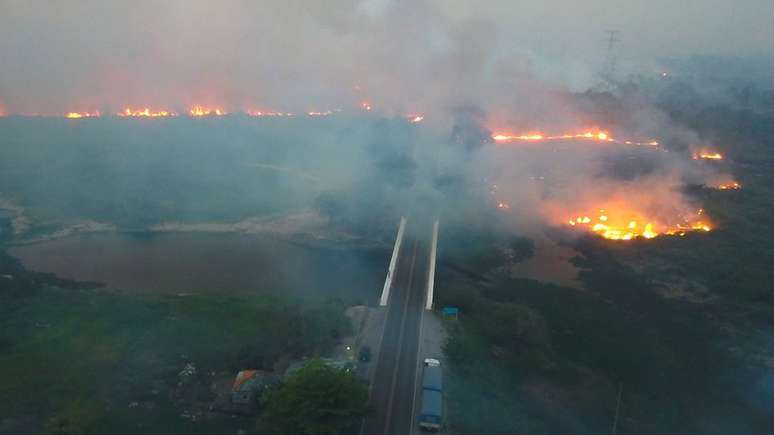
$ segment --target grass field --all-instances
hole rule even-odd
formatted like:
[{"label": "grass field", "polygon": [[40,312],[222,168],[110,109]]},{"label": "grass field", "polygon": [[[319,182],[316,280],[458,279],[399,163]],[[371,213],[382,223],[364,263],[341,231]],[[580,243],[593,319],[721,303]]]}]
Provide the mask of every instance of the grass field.
[{"label": "grass field", "polygon": [[[228,417],[193,423],[179,416],[192,401],[210,400],[208,385],[211,373],[234,373],[243,368],[271,369],[278,359],[304,355],[324,354],[349,327],[339,304],[269,298],[197,296],[175,297],[125,295],[98,290],[64,289],[45,285],[38,276],[31,273],[23,293],[0,287],[0,374],[0,422],[22,424],[26,421],[34,434],[58,421],[77,433],[98,434],[144,433],[151,434],[189,433],[234,433],[237,426],[252,430],[254,421]],[[180,381],[178,374],[187,363],[193,363],[198,368],[192,393],[186,393],[184,399],[172,398]],[[14,269],[15,279],[24,280],[24,270]],[[133,401],[150,406],[129,407]],[[52,426],[44,433],[57,433]]]}]

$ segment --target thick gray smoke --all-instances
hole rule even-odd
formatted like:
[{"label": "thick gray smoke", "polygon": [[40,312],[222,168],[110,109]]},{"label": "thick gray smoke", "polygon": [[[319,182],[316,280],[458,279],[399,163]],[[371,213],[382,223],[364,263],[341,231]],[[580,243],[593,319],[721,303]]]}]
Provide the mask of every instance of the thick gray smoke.
[{"label": "thick gray smoke", "polygon": [[[749,30],[764,26],[770,3],[750,0],[725,11],[719,1],[716,8],[650,1],[622,9],[616,1],[600,0],[579,4],[565,0],[515,6],[511,1],[487,1],[472,7],[467,2],[434,0],[238,1],[207,2],[97,1],[56,2],[0,0],[0,59],[0,112],[57,115],[72,111],[98,111],[110,115],[126,107],[148,107],[184,113],[195,104],[235,111],[266,110],[302,112],[343,109],[330,119],[251,123],[240,116],[222,124],[178,119],[133,130],[115,120],[104,120],[102,127],[81,125],[69,139],[83,147],[100,143],[101,128],[122,130],[112,151],[123,153],[147,143],[185,143],[186,155],[175,145],[119,162],[109,156],[93,162],[131,180],[153,163],[162,177],[167,164],[178,179],[232,192],[228,199],[197,198],[196,189],[167,193],[185,213],[195,216],[200,209],[223,209],[223,217],[262,214],[250,201],[266,205],[265,210],[312,204],[351,222],[389,221],[403,210],[417,208],[463,220],[483,208],[513,203],[514,211],[502,217],[511,223],[562,223],[568,213],[596,207],[601,202],[628,198],[651,215],[683,213],[697,208],[678,191],[681,183],[721,183],[732,179],[706,165],[698,167],[689,160],[690,152],[713,146],[689,130],[675,125],[651,101],[637,93],[573,93],[610,84],[600,80],[615,58],[618,79],[635,72],[643,84],[664,74],[659,58],[694,53],[750,55],[772,51],[772,44]],[[522,149],[519,144],[495,144],[492,133],[522,134],[531,131],[559,134],[600,127],[619,139],[662,140],[661,150],[635,150],[616,144],[575,144]],[[102,184],[104,196],[141,199],[159,179],[149,178],[145,187],[112,181]],[[172,216],[150,203],[145,210],[153,222]],[[609,50],[604,41],[606,29],[619,29],[618,42]],[[73,159],[72,173],[78,173],[88,155]],[[410,115],[424,115],[422,124],[410,124],[404,119]],[[37,193],[63,189],[61,185],[41,186]],[[271,187],[267,190],[266,171],[274,172]],[[365,101],[373,108],[366,114],[360,108]],[[701,21],[685,19],[701,12]]]},{"label": "thick gray smoke", "polygon": [[409,0],[171,1],[120,1],[80,0],[65,2],[37,0],[1,0],[0,5],[0,101],[7,112],[51,115],[73,110],[102,110],[105,114],[130,106],[151,106],[183,111],[192,104],[220,105],[232,111],[259,108],[300,111],[355,107],[364,99],[383,112],[403,114],[413,112],[442,115],[451,107],[474,103],[490,113],[510,112],[514,105],[534,117],[557,109],[550,101],[551,88],[583,90],[595,83],[606,58],[605,29],[619,29],[621,42],[614,47],[621,77],[631,73],[659,73],[660,57],[694,54],[757,56],[773,52],[767,31],[774,4],[766,0],[748,0],[731,3],[719,0],[690,3],[659,0],[623,5],[611,0],[579,2],[564,0],[515,4],[506,0],[471,3],[459,0]]}]

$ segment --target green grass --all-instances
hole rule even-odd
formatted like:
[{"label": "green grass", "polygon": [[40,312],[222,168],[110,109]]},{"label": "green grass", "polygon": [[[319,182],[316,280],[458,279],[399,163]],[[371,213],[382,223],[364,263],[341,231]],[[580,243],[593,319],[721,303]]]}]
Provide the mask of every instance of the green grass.
[{"label": "green grass", "polygon": [[[137,424],[143,425],[142,433],[229,433],[234,424],[209,425],[209,431],[194,431],[188,421],[178,418],[179,412],[167,398],[168,392],[178,381],[177,374],[187,362],[193,362],[202,374],[211,371],[235,371],[245,367],[270,368],[280,356],[324,354],[349,327],[340,305],[318,302],[300,302],[276,298],[199,296],[177,297],[137,296],[85,290],[64,290],[38,286],[23,296],[15,296],[0,307],[0,342],[4,351],[0,354],[0,419],[30,415],[42,422],[57,417],[75,423],[84,434],[137,433]],[[148,415],[127,408],[129,402],[149,397],[156,401],[156,410]],[[131,421],[135,430],[121,431],[122,421]],[[151,391],[160,385],[162,389],[154,398]]]}]

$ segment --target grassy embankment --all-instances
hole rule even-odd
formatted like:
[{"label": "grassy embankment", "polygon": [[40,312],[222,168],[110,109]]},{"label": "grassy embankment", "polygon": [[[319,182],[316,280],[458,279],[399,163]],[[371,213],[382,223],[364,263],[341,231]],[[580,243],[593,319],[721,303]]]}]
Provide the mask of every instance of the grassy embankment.
[{"label": "grassy embankment", "polygon": [[[73,433],[92,434],[115,434],[234,433],[237,427],[252,429],[255,421],[227,417],[195,422],[180,418],[181,412],[195,402],[205,403],[213,398],[209,390],[210,374],[233,374],[241,368],[271,368],[279,359],[303,355],[324,354],[350,326],[338,304],[260,297],[226,297],[210,295],[194,295],[186,297],[139,296],[76,288],[62,289],[63,284],[48,276],[27,272],[11,258],[0,255],[0,274],[14,277],[0,279],[0,420],[51,433],[55,425],[62,425]],[[188,362],[196,364],[197,374],[183,394],[178,386],[180,371]],[[142,406],[130,407],[131,402],[139,402]]]}]

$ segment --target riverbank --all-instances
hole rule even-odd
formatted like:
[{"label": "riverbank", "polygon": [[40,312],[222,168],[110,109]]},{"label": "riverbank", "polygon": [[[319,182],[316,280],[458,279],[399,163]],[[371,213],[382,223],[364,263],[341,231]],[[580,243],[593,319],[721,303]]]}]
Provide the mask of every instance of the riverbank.
[{"label": "riverbank", "polygon": [[266,295],[289,295],[322,300],[332,298],[355,304],[372,304],[378,298],[389,254],[389,250],[323,244],[311,246],[271,235],[257,234],[193,232],[133,233],[108,232],[95,234],[81,234],[49,241],[9,247],[8,252],[21,260],[26,268],[74,280],[100,282],[108,289],[137,294],[209,294],[226,296],[243,294]]},{"label": "riverbank", "polygon": [[76,235],[85,235],[99,233],[154,234],[175,233],[213,233],[224,234],[269,235],[296,243],[320,247],[330,247],[339,246],[380,249],[388,245],[383,242],[360,237],[329,224],[328,219],[320,215],[316,210],[306,209],[295,213],[248,217],[235,222],[215,221],[194,222],[172,221],[140,227],[125,228],[115,223],[84,220],[73,222],[49,223],[42,225],[24,213],[24,209],[6,200],[0,202],[0,211],[6,211],[10,218],[13,231],[11,237],[5,241],[8,246],[17,246],[44,243]]},{"label": "riverbank", "polygon": [[[255,413],[233,415],[214,405],[223,398],[230,400],[234,374],[243,369],[258,369],[282,373],[289,362],[322,355],[337,359],[357,358],[356,349],[372,341],[380,317],[367,306],[351,306],[339,297],[298,297],[288,292],[272,295],[257,292],[199,293],[95,291],[86,284],[26,270],[16,258],[0,253],[0,369],[6,374],[0,378],[0,434],[28,435],[49,433],[56,428],[83,435],[144,433],[154,435],[177,433],[209,435],[254,434]],[[233,244],[232,235],[179,233],[156,237],[204,236]],[[22,248],[37,248],[42,245],[27,245]],[[380,270],[377,283],[384,278]]]}]

